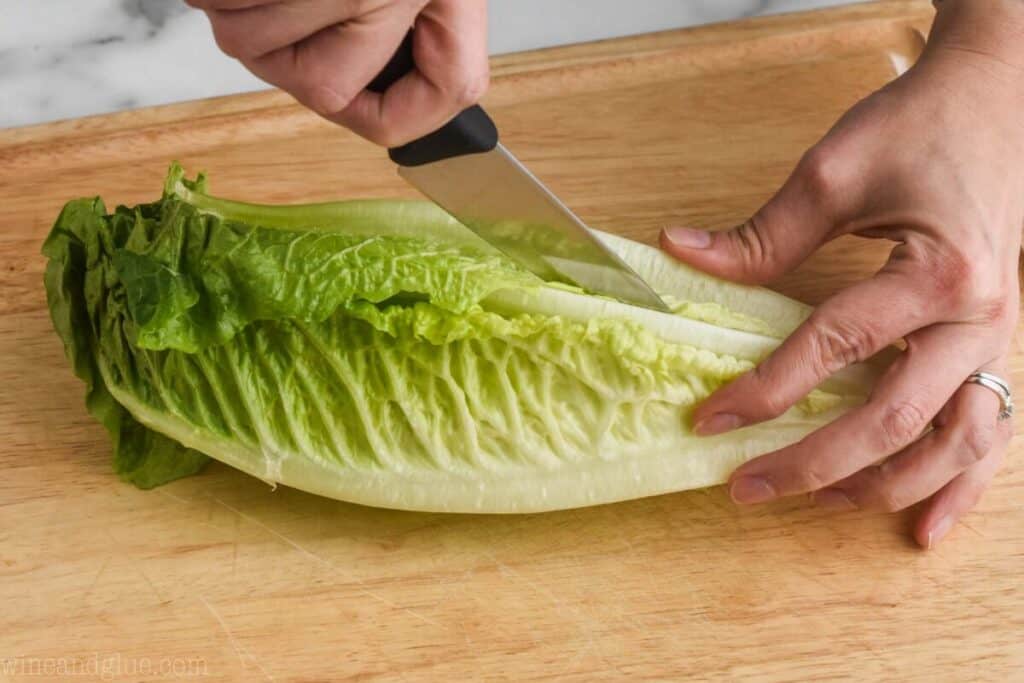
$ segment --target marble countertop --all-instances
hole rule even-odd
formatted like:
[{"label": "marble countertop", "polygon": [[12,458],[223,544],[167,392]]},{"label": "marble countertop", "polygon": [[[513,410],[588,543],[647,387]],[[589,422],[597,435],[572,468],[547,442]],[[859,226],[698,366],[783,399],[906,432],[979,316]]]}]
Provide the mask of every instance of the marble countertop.
[{"label": "marble countertop", "polygon": [[[178,0],[6,0],[0,22],[0,128],[27,125],[119,110],[262,89],[268,87],[235,62],[218,51],[204,15]],[[587,0],[490,0],[490,46],[492,55],[759,15],[842,4],[847,0]]]}]

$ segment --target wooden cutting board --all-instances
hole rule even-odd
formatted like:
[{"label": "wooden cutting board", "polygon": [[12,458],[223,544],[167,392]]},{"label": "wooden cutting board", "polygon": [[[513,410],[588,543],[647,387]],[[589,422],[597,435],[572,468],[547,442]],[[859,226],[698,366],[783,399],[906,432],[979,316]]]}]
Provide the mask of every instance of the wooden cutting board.
[{"label": "wooden cutting board", "polygon": [[[1007,680],[1024,675],[1024,508],[1024,472],[1019,441],[980,508],[934,552],[920,552],[906,538],[911,515],[827,514],[798,501],[740,510],[717,488],[594,508],[531,516],[450,516],[369,509],[267,485],[216,463],[199,476],[146,493],[121,483],[110,472],[108,438],[82,406],[83,387],[69,369],[45,308],[39,246],[65,199],[100,193],[110,204],[154,200],[171,159],[210,173],[217,194],[266,202],[412,196],[379,150],[313,117],[279,94],[261,93],[0,132],[0,679],[32,680],[61,666],[121,680],[158,680],[167,669],[208,680],[467,679],[734,679]],[[680,31],[499,58],[487,103],[509,146],[593,225],[650,242],[666,221],[720,229],[744,220],[781,183],[799,156],[845,109],[914,61],[930,18],[928,3],[897,1]],[[871,271],[884,258],[885,246],[851,239],[827,247],[780,288],[812,303]],[[1024,366],[1018,354],[1012,366],[1019,385]]]}]

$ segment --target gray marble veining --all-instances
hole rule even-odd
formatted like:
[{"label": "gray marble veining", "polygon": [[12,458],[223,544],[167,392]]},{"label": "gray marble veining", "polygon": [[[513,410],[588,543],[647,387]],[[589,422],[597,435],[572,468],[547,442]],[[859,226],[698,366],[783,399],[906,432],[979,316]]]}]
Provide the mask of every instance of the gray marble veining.
[{"label": "gray marble veining", "polygon": [[[217,49],[204,16],[178,0],[0,0],[0,127],[17,126],[124,109],[262,89],[268,87]],[[619,36],[757,15],[841,4],[850,0],[510,0],[490,0],[489,41],[494,54]]]}]

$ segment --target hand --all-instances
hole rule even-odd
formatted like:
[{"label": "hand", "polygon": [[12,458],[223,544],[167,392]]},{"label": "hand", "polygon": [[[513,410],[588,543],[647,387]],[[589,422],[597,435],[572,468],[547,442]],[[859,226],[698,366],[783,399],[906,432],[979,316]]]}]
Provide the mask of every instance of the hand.
[{"label": "hand", "polygon": [[[487,89],[486,0],[185,0],[190,5],[206,11],[219,46],[226,53],[239,59],[256,76],[292,94],[297,100],[326,118],[341,124],[373,142],[392,148],[438,129],[461,110],[475,103]],[[415,21],[413,52],[417,68],[380,95],[364,88],[385,66]]]},{"label": "hand", "polygon": [[[907,348],[876,385],[868,401],[800,442],[742,465],[730,478],[730,494],[737,503],[756,503],[812,491],[815,502],[830,507],[899,510],[930,498],[914,530],[921,545],[933,546],[977,501],[1000,465],[1013,430],[1009,421],[996,422],[1000,402],[992,391],[963,381],[980,368],[1007,378],[1007,357],[1018,316],[1018,267],[1024,212],[1024,6],[1018,2],[980,3],[947,1],[941,8],[929,45],[918,64],[900,78],[854,107],[801,161],[781,190],[746,225],[718,234],[673,227],[662,234],[662,246],[667,252],[709,273],[751,284],[766,283],[795,267],[824,242],[846,233],[895,241],[896,245],[880,273],[831,297],[768,358],[755,369],[714,393],[694,414],[696,432],[713,435],[778,416],[828,376],[904,338]],[[999,26],[983,30],[989,20]]]}]

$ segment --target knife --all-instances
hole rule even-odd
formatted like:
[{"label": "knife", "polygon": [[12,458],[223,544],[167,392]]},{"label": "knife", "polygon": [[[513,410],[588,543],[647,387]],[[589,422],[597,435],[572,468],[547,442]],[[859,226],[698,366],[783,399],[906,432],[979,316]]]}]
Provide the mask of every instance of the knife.
[{"label": "knife", "polygon": [[[559,281],[626,302],[665,312],[670,310],[649,285],[601,241],[597,236],[563,203],[499,142],[497,128],[483,108],[476,104],[464,110],[439,129],[409,143],[388,150],[389,157],[398,165],[399,175],[476,234],[546,281]],[[380,94],[414,67],[411,30],[381,73],[366,88]]]}]

